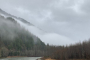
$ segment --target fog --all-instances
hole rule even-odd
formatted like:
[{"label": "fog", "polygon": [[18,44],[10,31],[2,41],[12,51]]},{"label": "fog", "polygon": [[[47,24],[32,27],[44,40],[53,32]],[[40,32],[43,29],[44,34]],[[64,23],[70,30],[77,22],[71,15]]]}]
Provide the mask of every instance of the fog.
[{"label": "fog", "polygon": [[39,41],[38,37],[35,36],[29,32],[28,33],[28,29],[27,31],[24,27],[20,26],[20,25],[17,21],[10,17],[5,18],[2,16],[0,16],[0,38],[3,40],[8,40],[6,41],[11,40],[15,40],[15,38],[20,37],[20,34],[23,34],[24,36],[25,37],[21,37],[25,39],[26,39],[27,42],[27,39],[25,36],[26,36],[32,37],[35,43],[37,43],[38,39]]},{"label": "fog", "polygon": [[12,22],[5,19],[1,17],[0,18],[0,36],[1,36],[7,39],[7,38],[12,40],[13,38],[17,36],[15,32],[15,30],[18,30],[19,32],[19,27],[15,24]]},{"label": "fog", "polygon": [[[73,42],[71,43],[75,43],[80,41],[81,42],[85,40],[88,40],[90,37],[90,31],[89,33],[90,29],[89,27],[90,23],[90,11],[89,7],[90,5],[90,1],[88,0],[44,0],[46,1],[38,0],[39,1],[33,0],[6,0],[8,1],[4,0],[0,0],[0,8],[1,8],[5,11],[11,14],[25,19],[34,25],[38,27],[42,30],[48,32],[44,34],[43,34],[35,28],[33,27],[32,27],[29,29],[27,25],[27,29],[30,31],[31,31],[30,29],[33,28],[33,32],[37,35],[41,37],[38,37],[43,39],[40,39],[46,43],[54,44],[55,45],[59,45],[57,44],[61,45],[62,43],[63,45],[67,44],[62,41],[67,41],[67,43],[71,41]],[[61,36],[61,40],[60,38]],[[71,44],[70,42],[69,44]],[[51,37],[52,36],[54,37]],[[66,38],[68,39],[65,39]]]}]

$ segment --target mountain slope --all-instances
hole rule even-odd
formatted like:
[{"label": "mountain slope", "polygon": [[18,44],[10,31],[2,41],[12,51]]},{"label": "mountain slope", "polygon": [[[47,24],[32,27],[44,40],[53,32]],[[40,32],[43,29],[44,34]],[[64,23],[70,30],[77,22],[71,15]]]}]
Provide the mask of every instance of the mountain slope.
[{"label": "mountain slope", "polygon": [[7,17],[11,17],[19,20],[26,24],[31,25],[33,25],[31,23],[23,19],[24,18],[17,17],[6,12],[1,9],[0,10],[0,15],[1,15],[7,18]]},{"label": "mountain slope", "polygon": [[[25,27],[26,30],[29,30],[30,33],[34,34],[36,36],[40,37],[40,35],[45,34],[45,31],[41,30],[41,29],[35,26],[26,20],[22,18],[19,17],[16,17],[17,16],[12,15],[4,11],[2,9],[0,9],[0,15],[2,15],[5,18],[9,17],[15,20],[15,21],[17,21],[17,23],[19,23],[22,27]],[[38,32],[35,32],[35,31],[38,31]],[[34,31],[34,30],[36,30]],[[41,34],[39,35],[39,34]],[[39,32],[39,33],[38,33]]]},{"label": "mountain slope", "polygon": [[[32,34],[23,27],[21,26],[20,25],[15,19],[9,16],[6,18],[4,16],[3,17],[1,13],[0,18],[0,57],[13,56],[18,56],[16,55],[20,56],[24,56],[22,55],[27,56],[39,56],[41,55],[37,55],[34,53],[35,51],[36,48],[38,52],[39,49],[41,53],[42,51],[45,46],[45,45],[39,38]],[[32,54],[29,53],[32,52]]]}]

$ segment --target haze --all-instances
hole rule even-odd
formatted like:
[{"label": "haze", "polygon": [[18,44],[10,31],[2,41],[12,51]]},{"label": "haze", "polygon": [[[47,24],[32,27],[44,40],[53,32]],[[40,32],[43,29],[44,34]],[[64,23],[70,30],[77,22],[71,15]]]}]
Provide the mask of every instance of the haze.
[{"label": "haze", "polygon": [[[80,42],[87,40],[90,38],[90,7],[89,9],[90,4],[90,0],[0,0],[0,8],[9,13],[16,16],[21,17],[25,19],[37,27],[41,29],[43,29],[41,30],[45,32],[43,33],[42,33],[39,31],[33,28],[34,29],[33,32],[35,32],[36,35],[40,38],[41,38],[41,40],[47,44],[48,43],[52,45],[52,44],[55,45],[65,45],[73,43]],[[30,31],[29,27],[27,26],[28,27],[24,27],[26,28]]]}]

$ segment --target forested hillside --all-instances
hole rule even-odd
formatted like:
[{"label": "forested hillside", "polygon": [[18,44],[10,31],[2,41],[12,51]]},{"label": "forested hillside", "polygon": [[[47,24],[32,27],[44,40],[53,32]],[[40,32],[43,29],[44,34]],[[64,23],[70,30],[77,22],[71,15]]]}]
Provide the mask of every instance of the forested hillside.
[{"label": "forested hillside", "polygon": [[[88,59],[90,59],[90,39],[89,41],[85,41],[81,43],[73,44],[75,45],[64,46],[60,46],[48,45],[50,44],[45,45],[44,42],[42,42],[39,38],[32,34],[22,26],[14,19],[11,17],[9,17],[5,18],[4,16],[0,15],[0,58],[4,57],[13,56],[22,56],[37,57],[44,57],[46,60],[46,58],[50,58],[58,60],[66,60],[75,59],[75,60],[79,59],[83,60]],[[21,20],[20,21],[30,25],[32,25],[32,24],[21,18],[17,18]]]},{"label": "forested hillside", "polygon": [[69,59],[73,60],[71,59],[76,60],[90,60],[90,39],[89,41],[85,41],[81,43],[77,43],[69,46],[47,46],[49,47],[48,52],[49,52],[47,56],[44,57],[46,58],[50,58],[58,60],[71,60]]},{"label": "forested hillside", "polygon": [[18,22],[13,19],[14,18],[9,17],[5,18],[4,17],[0,15],[0,57],[15,56],[40,56],[44,55],[44,51],[43,53],[45,46],[45,44],[37,37],[32,34],[26,30],[25,31],[24,27],[22,27],[17,23]]}]

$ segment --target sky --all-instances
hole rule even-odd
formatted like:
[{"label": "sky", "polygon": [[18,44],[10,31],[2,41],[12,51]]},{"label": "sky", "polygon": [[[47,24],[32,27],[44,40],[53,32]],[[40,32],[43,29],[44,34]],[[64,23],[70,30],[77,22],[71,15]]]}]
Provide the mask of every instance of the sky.
[{"label": "sky", "polygon": [[[37,31],[39,30],[33,27],[31,27],[30,30],[28,26],[26,26],[30,32],[31,28],[32,28],[34,33],[44,42],[47,44],[48,43],[52,45],[66,45],[75,43],[84,41],[89,39],[90,37],[90,0],[0,0],[0,8],[1,8],[5,11],[13,15],[24,18],[25,19],[42,30],[42,31]],[[43,30],[44,33],[42,33]]]}]

